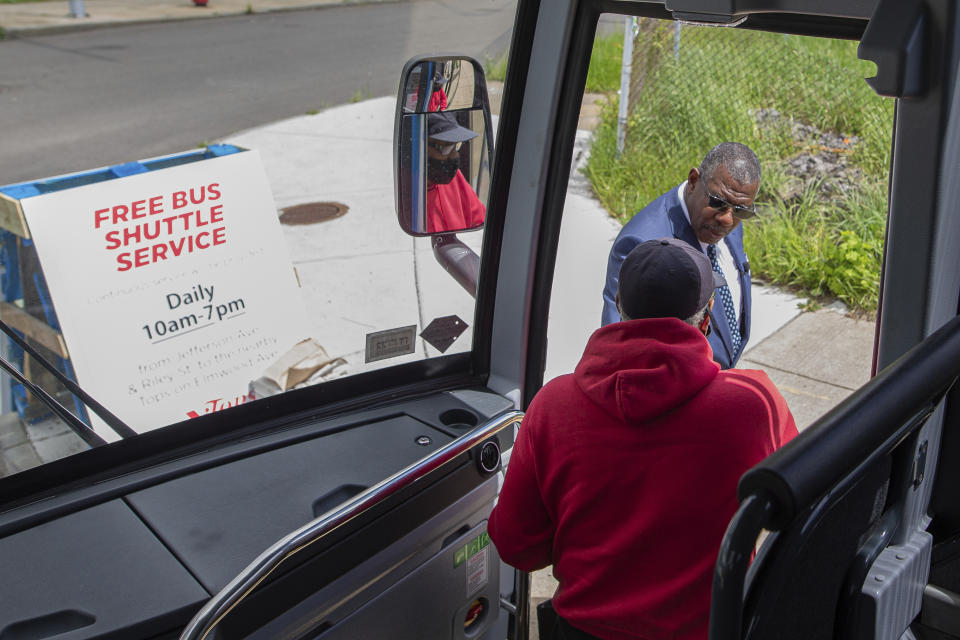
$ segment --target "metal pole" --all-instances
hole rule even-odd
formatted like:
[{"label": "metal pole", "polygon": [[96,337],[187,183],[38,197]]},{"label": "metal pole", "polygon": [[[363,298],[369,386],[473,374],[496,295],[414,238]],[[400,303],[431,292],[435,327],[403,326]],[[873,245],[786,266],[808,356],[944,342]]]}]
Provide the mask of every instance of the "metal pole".
[{"label": "metal pole", "polygon": [[86,14],[84,4],[84,0],[69,0],[70,11],[70,15],[75,18],[79,18],[86,17]]},{"label": "metal pole", "polygon": [[676,22],[674,26],[674,55],[675,59],[679,59],[680,44],[681,38],[681,22]]},{"label": "metal pole", "polygon": [[633,43],[635,33],[636,17],[626,17],[624,27],[624,37],[622,63],[617,131],[617,155],[623,153],[630,87]]}]

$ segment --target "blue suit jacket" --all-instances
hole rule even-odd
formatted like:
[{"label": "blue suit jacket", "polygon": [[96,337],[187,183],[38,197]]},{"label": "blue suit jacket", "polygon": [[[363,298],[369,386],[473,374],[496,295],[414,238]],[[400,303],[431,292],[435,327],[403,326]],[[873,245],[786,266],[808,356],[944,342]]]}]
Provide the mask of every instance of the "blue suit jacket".
[{"label": "blue suit jacket", "polygon": [[[658,198],[634,216],[622,229],[612,247],[609,257],[605,287],[603,293],[604,302],[602,324],[606,325],[620,320],[615,301],[620,267],[626,255],[638,244],[644,241],[664,237],[673,237],[683,240],[700,251],[702,248],[685,216],[677,193],[679,188],[674,188]],[[712,334],[707,338],[714,353],[714,359],[725,369],[735,365],[746,346],[750,333],[751,303],[751,286],[749,266],[742,244],[743,226],[739,225],[724,240],[738,272],[741,291],[740,327],[742,336],[740,348],[735,352],[732,345],[731,330],[721,307],[715,307],[719,311],[713,314]]]}]

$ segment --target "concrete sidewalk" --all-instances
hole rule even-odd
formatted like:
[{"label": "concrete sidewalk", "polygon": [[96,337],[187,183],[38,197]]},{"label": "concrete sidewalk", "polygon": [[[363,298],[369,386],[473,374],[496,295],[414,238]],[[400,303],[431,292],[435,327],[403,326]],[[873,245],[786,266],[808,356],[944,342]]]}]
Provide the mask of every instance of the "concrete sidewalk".
[{"label": "concrete sidewalk", "polygon": [[0,4],[0,33],[10,38],[92,29],[115,25],[160,22],[321,8],[345,4],[396,2],[400,0],[208,0],[207,6],[197,6],[190,0],[84,0],[83,6],[86,16],[74,17],[71,12],[73,8],[68,0],[53,0],[44,2],[32,2],[12,4]]}]

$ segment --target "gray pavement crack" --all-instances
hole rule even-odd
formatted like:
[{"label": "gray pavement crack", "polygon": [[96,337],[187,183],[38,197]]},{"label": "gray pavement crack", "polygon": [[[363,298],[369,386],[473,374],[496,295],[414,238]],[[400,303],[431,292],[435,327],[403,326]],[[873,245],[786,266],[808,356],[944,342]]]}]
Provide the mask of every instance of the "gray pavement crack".
[{"label": "gray pavement crack", "polygon": [[54,50],[64,53],[85,57],[97,60],[115,63],[122,61],[119,59],[91,53],[74,49],[47,44],[31,38],[18,38],[18,41],[42,48]]},{"label": "gray pavement crack", "polygon": [[752,360],[745,356],[741,362],[747,362],[786,374],[814,382],[846,390],[850,392],[856,391],[857,388],[844,385],[838,383],[817,378],[801,373],[782,368],[759,360]]}]

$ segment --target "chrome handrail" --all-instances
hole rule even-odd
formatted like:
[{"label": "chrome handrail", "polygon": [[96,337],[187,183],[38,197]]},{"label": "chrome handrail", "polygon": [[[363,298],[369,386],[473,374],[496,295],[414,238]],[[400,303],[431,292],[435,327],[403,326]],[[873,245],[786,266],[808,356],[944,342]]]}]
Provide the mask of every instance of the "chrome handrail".
[{"label": "chrome handrail", "polygon": [[409,486],[430,472],[440,468],[478,444],[522,420],[523,412],[511,411],[495,418],[467,433],[356,496],[347,502],[285,536],[266,550],[205,604],[183,630],[179,640],[203,640],[223,618],[288,558],[301,551],[340,527],[362,515],[388,497]]}]

